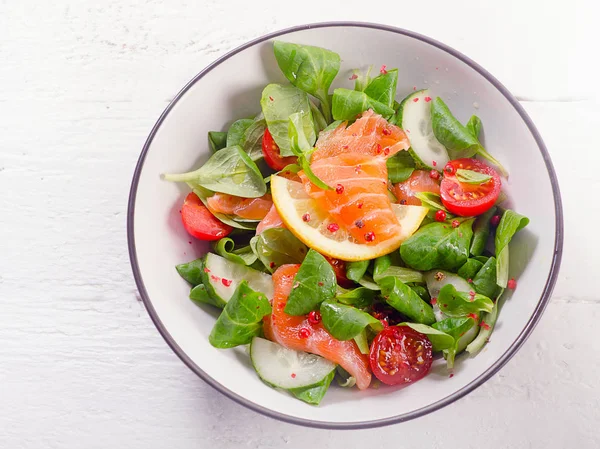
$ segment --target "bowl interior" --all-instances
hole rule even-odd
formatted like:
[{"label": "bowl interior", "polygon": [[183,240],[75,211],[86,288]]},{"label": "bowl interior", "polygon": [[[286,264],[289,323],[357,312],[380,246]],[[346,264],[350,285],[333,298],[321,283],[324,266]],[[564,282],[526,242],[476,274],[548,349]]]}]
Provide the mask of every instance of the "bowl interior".
[{"label": "bowl interior", "polygon": [[217,350],[207,342],[216,314],[213,309],[197,307],[188,299],[189,287],[176,273],[174,265],[201,256],[208,247],[190,238],[181,225],[179,207],[186,192],[184,187],[161,180],[161,173],[189,171],[208,158],[207,130],[224,130],[237,118],[253,116],[260,110],[259,101],[262,89],[270,82],[285,82],[273,56],[271,39],[256,43],[217,63],[186,90],[163,118],[149,144],[138,174],[130,244],[138,265],[138,284],[163,333],[191,365],[244,403],[278,416],[315,425],[347,425],[417,416],[419,410],[456,397],[494,366],[518,340],[532,318],[543,309],[540,303],[553,266],[557,217],[552,182],[541,151],[524,119],[503,93],[476,69],[449,52],[417,37],[386,29],[348,25],[299,29],[279,36],[280,40],[326,47],[341,54],[343,64],[335,86],[352,87],[351,68],[373,66],[375,73],[383,63],[389,68],[399,67],[398,100],[415,89],[430,88],[433,94],[441,96],[464,124],[473,113],[479,115],[484,125],[484,141],[488,150],[502,161],[511,174],[504,187],[509,196],[510,206],[532,219],[530,225],[515,237],[511,247],[511,275],[519,279],[518,289],[507,299],[490,344],[475,358],[459,357],[454,377],[449,378],[441,361],[425,379],[405,389],[382,387],[362,392],[333,386],[319,407],[310,406],[263,384],[252,369],[245,349]]}]

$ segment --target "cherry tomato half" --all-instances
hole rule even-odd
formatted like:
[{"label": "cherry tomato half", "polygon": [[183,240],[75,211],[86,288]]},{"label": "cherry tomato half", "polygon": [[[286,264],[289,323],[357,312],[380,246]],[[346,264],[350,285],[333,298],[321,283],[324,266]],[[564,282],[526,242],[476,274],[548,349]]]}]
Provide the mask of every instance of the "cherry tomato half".
[{"label": "cherry tomato half", "polygon": [[407,326],[391,326],[386,328],[377,335],[372,343],[370,350],[370,363],[373,373],[381,382],[390,385],[408,384],[419,380],[427,374],[432,364],[432,344],[426,336]]},{"label": "cherry tomato half", "polygon": [[[501,187],[501,181],[500,177],[496,171],[484,163],[478,160],[470,158],[464,158],[455,160],[449,162],[444,170],[444,177],[441,184],[440,190],[441,200],[444,205],[451,213],[461,216],[474,216],[482,214],[491,208],[496,201],[499,195]],[[469,170],[492,176],[487,182],[480,184],[472,184],[461,182],[456,178],[456,171],[459,169]]]},{"label": "cherry tomato half", "polygon": [[287,166],[287,165],[296,163],[298,159],[294,156],[284,157],[281,156],[279,148],[268,129],[266,129],[262,141],[262,150],[265,161],[269,167],[275,170],[281,170]]},{"label": "cherry tomato half", "polygon": [[204,205],[196,194],[192,192],[187,195],[181,210],[181,215],[184,227],[189,234],[198,239],[208,241],[218,240],[232,232],[233,228],[217,219]]}]

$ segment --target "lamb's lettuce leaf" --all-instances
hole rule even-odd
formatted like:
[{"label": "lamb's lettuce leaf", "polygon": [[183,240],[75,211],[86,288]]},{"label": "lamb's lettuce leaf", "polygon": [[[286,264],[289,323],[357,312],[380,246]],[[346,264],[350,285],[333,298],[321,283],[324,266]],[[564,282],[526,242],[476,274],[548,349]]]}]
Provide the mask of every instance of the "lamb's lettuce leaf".
[{"label": "lamb's lettuce leaf", "polygon": [[320,101],[324,116],[327,122],[331,121],[331,108],[329,100],[329,89],[340,68],[341,59],[337,53],[318,47],[275,41],[274,46],[275,57],[280,68],[288,80],[296,87],[314,96]]}]

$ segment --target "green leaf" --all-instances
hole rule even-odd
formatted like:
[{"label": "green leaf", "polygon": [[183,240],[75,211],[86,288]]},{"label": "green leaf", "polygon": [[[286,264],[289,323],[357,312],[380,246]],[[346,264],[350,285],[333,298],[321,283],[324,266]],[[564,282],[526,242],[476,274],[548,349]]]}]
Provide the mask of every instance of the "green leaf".
[{"label": "green leaf", "polygon": [[374,259],[373,268],[372,273],[377,274],[382,273],[392,266],[403,266],[402,261],[398,252],[393,252],[386,255],[378,257],[379,258]]},{"label": "green leaf", "polygon": [[266,122],[262,113],[256,117],[251,125],[245,130],[241,146],[253,161],[263,158],[262,146],[262,142],[266,127]]},{"label": "green leaf", "polygon": [[507,247],[514,235],[529,224],[529,219],[526,217],[511,210],[506,210],[502,216],[497,228],[495,238],[496,254],[502,252],[505,247]]},{"label": "green leaf", "polygon": [[436,323],[432,327],[447,334],[452,336],[457,341],[463,336],[465,332],[469,330],[475,323],[475,319],[468,317],[464,317],[462,318],[447,318]]},{"label": "green leaf", "polygon": [[359,350],[362,354],[367,355],[370,353],[368,339],[366,329],[365,327],[359,334],[354,337],[354,340]]},{"label": "green leaf", "polygon": [[[447,106],[440,97],[436,97],[431,103],[432,123],[433,132],[438,141],[447,148],[449,154],[451,159],[455,159],[467,157],[472,157],[476,154],[478,154],[486,159],[497,167],[503,175],[507,175],[506,171],[498,161],[490,155],[480,143],[476,135],[471,131],[477,127],[475,120],[471,124],[470,129],[462,125],[452,114]],[[482,124],[479,120],[479,128]]]},{"label": "green leaf", "polygon": [[364,90],[364,93],[374,100],[388,106],[388,107],[393,108],[396,95],[397,82],[398,76],[398,69],[387,70],[387,73],[383,73],[372,79]]},{"label": "green leaf", "polygon": [[237,145],[242,146],[243,145],[244,137],[246,131],[255,121],[251,119],[239,119],[232,124],[229,129],[227,133],[227,137],[226,146],[229,147]]},{"label": "green leaf", "polygon": [[[286,166],[279,172],[277,173],[283,173],[287,174],[294,173],[298,173],[302,168],[297,164],[290,164]],[[291,173],[286,173],[289,172]]]},{"label": "green leaf", "polygon": [[294,113],[289,116],[288,132],[288,136],[290,143],[290,149],[295,156],[300,157],[304,157],[306,153],[310,151],[313,147],[308,141],[303,131],[303,117],[301,113]]},{"label": "green leaf", "polygon": [[207,199],[215,193],[195,183],[191,182],[187,182],[188,185],[199,198],[204,205],[215,217],[224,223],[235,228],[243,230],[255,230],[257,223],[241,222],[235,220],[233,216],[228,215],[216,212],[212,209],[208,203]]},{"label": "green leaf", "polygon": [[326,330],[335,338],[342,341],[350,340],[354,338],[364,330],[367,326],[371,326],[376,332],[381,331],[383,327],[382,323],[371,315],[356,308],[351,306],[338,303],[330,300],[321,303],[320,310],[322,318],[322,322]]},{"label": "green leaf", "polygon": [[386,277],[394,277],[398,279],[404,283],[424,283],[424,278],[422,273],[418,271],[408,268],[395,266],[391,266],[381,272],[374,271],[373,279],[377,282]]},{"label": "green leaf", "polygon": [[254,198],[263,196],[267,190],[263,177],[256,165],[238,145],[220,150],[214,153],[202,167],[192,172],[181,174],[168,174],[163,177],[168,181],[181,182],[192,182],[212,191],[224,193],[247,198]]},{"label": "green leaf", "polygon": [[271,313],[271,307],[268,300],[264,294],[256,292],[247,285],[247,281],[243,280],[239,285],[217,320],[209,336],[209,341],[215,348],[229,348],[250,343],[253,337],[261,334],[262,330],[262,321],[263,317]]},{"label": "green leaf", "polygon": [[354,386],[357,380],[353,377],[345,370],[342,367],[338,365],[336,369],[337,375],[338,375],[337,382],[339,386],[346,388],[350,388]]},{"label": "green leaf", "polygon": [[339,127],[343,122],[344,121],[339,120],[335,120],[337,121],[334,121],[325,128],[324,127],[323,131],[330,131],[335,129]]},{"label": "green leaf", "polygon": [[[485,159],[496,167],[502,176],[508,177],[508,171],[502,166],[500,162],[489,153],[485,149],[480,143],[477,150],[478,155]],[[501,199],[501,197],[498,198]]]},{"label": "green leaf", "polygon": [[473,287],[476,292],[493,299],[498,297],[502,289],[496,284],[497,276],[496,258],[490,257],[474,277],[472,277],[473,281]]},{"label": "green leaf", "polygon": [[407,326],[418,332],[422,333],[428,337],[432,344],[432,350],[436,352],[440,351],[454,347],[455,343],[455,338],[447,333],[424,324],[416,323],[405,322],[397,325],[400,326]]},{"label": "green leaf", "polygon": [[493,308],[494,304],[492,300],[486,296],[473,292],[474,296],[467,292],[460,292],[451,284],[447,284],[440,289],[437,300],[437,304],[444,315],[451,317],[462,317],[471,313],[490,312]]},{"label": "green leaf", "polygon": [[468,257],[469,248],[472,235],[472,228],[473,218],[464,221],[456,228],[447,223],[431,223],[422,227],[400,246],[400,253],[405,263],[416,270],[425,271],[436,269],[456,270],[465,263]]},{"label": "green leaf", "polygon": [[363,92],[367,87],[371,81],[371,70],[373,70],[373,66],[371,64],[364,72],[360,69],[356,69],[352,70],[352,77],[349,79],[354,79],[354,90],[358,92]]},{"label": "green leaf", "polygon": [[369,289],[365,287],[359,287],[352,290],[345,291],[345,290],[338,291],[336,298],[338,302],[346,305],[353,306],[360,309],[368,307],[372,304],[376,294],[374,290]]},{"label": "green leaf", "polygon": [[422,299],[427,302],[430,302],[431,298],[431,297],[428,290],[425,286],[419,284],[409,283],[409,287]]},{"label": "green leaf", "polygon": [[488,341],[496,324],[499,312],[500,304],[500,300],[503,290],[501,290],[498,296],[498,299],[493,309],[490,313],[484,313],[481,317],[481,326],[477,336],[466,348],[466,350],[469,354],[474,355],[478,353],[485,345]]},{"label": "green leaf", "polygon": [[408,286],[397,278],[389,276],[382,279],[378,282],[381,288],[381,293],[388,304],[413,321],[424,324],[431,324],[435,322],[435,318],[432,307],[424,301]]},{"label": "green leaf", "polygon": [[476,256],[473,258],[484,264],[486,263],[489,258],[490,257],[484,256]]},{"label": "green leaf", "polygon": [[372,65],[370,65],[363,74],[360,69],[353,69],[353,76],[355,80],[355,85],[354,90],[359,92],[363,92],[370,83],[372,78],[371,78],[370,74],[372,70]]},{"label": "green leaf", "polygon": [[329,263],[321,254],[314,250],[310,249],[299,269],[294,279],[294,283],[286,305],[284,311],[290,315],[304,315],[317,308],[322,302],[333,298],[336,293],[336,277],[333,268]]},{"label": "green leaf", "polygon": [[[466,127],[473,136],[479,140],[479,138],[482,128],[482,122],[480,118],[474,115],[469,119]],[[500,163],[500,162],[493,157],[488,153],[480,143],[478,150],[478,154],[484,158],[497,167],[503,176],[508,176],[508,173],[504,167]]]},{"label": "green leaf", "polygon": [[375,259],[373,267],[373,277],[375,281],[384,276],[381,275],[392,266],[392,261],[390,255],[385,255],[379,257]]},{"label": "green leaf", "polygon": [[394,115],[387,121],[391,124],[393,124],[401,127],[402,126],[401,119],[401,114],[400,109],[401,103],[395,100],[394,99],[393,108],[395,112]]},{"label": "green leaf", "polygon": [[290,141],[290,147],[293,153],[298,157],[298,161],[307,177],[313,184],[322,189],[327,190],[331,190],[331,187],[326,184],[319,178],[315,175],[310,166],[308,159],[312,147],[308,142],[301,127],[301,115],[297,113],[290,115],[289,122],[289,128],[288,133]]},{"label": "green leaf", "polygon": [[317,383],[310,386],[291,389],[287,390],[297,398],[311,405],[319,405],[319,404],[325,395],[335,375],[336,371],[332,370],[327,376]]},{"label": "green leaf", "polygon": [[317,137],[321,131],[327,128],[327,122],[323,114],[319,108],[310,100],[310,105],[313,118],[315,126],[315,132]]},{"label": "green leaf", "polygon": [[358,283],[366,272],[369,266],[370,261],[366,260],[362,260],[364,261],[350,262],[346,264],[346,277],[351,280]]},{"label": "green leaf", "polygon": [[177,265],[176,268],[177,271],[181,277],[193,286],[196,286],[202,283],[202,279],[201,274],[204,268],[203,259],[199,258],[190,262]]},{"label": "green leaf", "polygon": [[259,259],[270,272],[274,272],[280,265],[302,263],[309,249],[286,228],[268,228],[258,235],[252,238],[250,245]]},{"label": "green leaf", "polygon": [[478,140],[453,116],[448,107],[440,97],[436,97],[431,103],[432,126],[434,134],[437,140],[448,149],[451,159],[455,159],[474,156],[477,152],[477,148],[479,144]]},{"label": "green leaf", "polygon": [[475,325],[475,319],[468,317],[470,318],[448,318],[433,324],[432,327],[453,337],[455,341],[454,346],[451,348],[444,350],[446,357],[448,369],[453,369],[455,357],[458,350],[458,345],[461,337]]},{"label": "green leaf", "polygon": [[227,133],[223,132],[209,131],[208,134],[209,146],[212,153],[213,153],[226,147]]},{"label": "green leaf", "polygon": [[414,196],[420,200],[423,206],[428,207],[430,210],[435,211],[441,210],[447,213],[447,219],[448,219],[453,217],[442,203],[439,195],[435,193],[431,192],[414,192]]},{"label": "green leaf", "polygon": [[473,228],[473,238],[470,249],[470,254],[474,256],[481,256],[484,250],[490,234],[490,221],[495,214],[497,209],[494,205],[493,207],[478,217],[476,219]]},{"label": "green leaf", "polygon": [[458,275],[467,280],[473,280],[478,272],[483,266],[484,264],[476,259],[470,257],[461,267],[457,272]]},{"label": "green leaf", "polygon": [[486,183],[493,178],[489,175],[472,170],[460,169],[460,168],[456,170],[456,177],[459,182],[464,183],[476,185],[480,185]]},{"label": "green leaf", "polygon": [[292,86],[284,86],[276,84],[268,84],[263,91],[260,103],[269,130],[273,138],[279,147],[281,156],[286,157],[294,155],[292,151],[288,132],[290,115],[297,113],[301,113],[301,127],[310,146],[314,145],[316,138],[315,128],[309,100],[306,92]]},{"label": "green leaf", "polygon": [[189,296],[190,299],[197,304],[207,304],[222,308],[222,306],[215,301],[207,291],[204,284],[199,284],[191,289]]},{"label": "green leaf", "polygon": [[212,243],[215,253],[235,263],[250,266],[257,260],[257,256],[254,253],[249,245],[245,245],[235,249],[235,244],[234,240],[228,237],[226,237]]},{"label": "green leaf", "polygon": [[334,120],[348,120],[353,121],[361,114],[367,110],[372,109],[377,113],[381,115],[385,118],[389,118],[394,114],[394,110],[390,107],[371,98],[363,92],[341,88],[334,89],[332,111]]},{"label": "green leaf", "polygon": [[506,210],[503,215],[497,228],[495,238],[495,247],[497,262],[497,284],[504,289],[507,285],[508,279],[509,251],[508,244],[516,233],[525,227],[529,222],[528,218],[511,210]]},{"label": "green leaf", "polygon": [[332,190],[332,188],[321,180],[318,176],[315,175],[310,166],[306,158],[303,157],[299,159],[303,170],[305,174],[312,184],[313,184],[319,188],[325,190]]},{"label": "green leaf", "polygon": [[388,179],[393,183],[405,182],[412,174],[415,168],[415,162],[414,160],[408,151],[400,151],[385,162],[388,170]]},{"label": "green leaf", "polygon": [[331,51],[317,47],[274,41],[274,48],[275,57],[280,68],[288,80],[295,86],[316,97],[321,103],[324,115],[327,121],[331,120],[329,97],[329,89],[340,68],[340,55]]},{"label": "green leaf", "polygon": [[368,289],[375,291],[381,290],[381,287],[376,283],[374,281],[372,277],[365,274],[358,282],[360,285]]},{"label": "green leaf", "polygon": [[479,136],[481,132],[482,127],[482,123],[481,119],[477,116],[473,114],[469,120],[466,125],[467,130],[476,138],[479,139]]}]

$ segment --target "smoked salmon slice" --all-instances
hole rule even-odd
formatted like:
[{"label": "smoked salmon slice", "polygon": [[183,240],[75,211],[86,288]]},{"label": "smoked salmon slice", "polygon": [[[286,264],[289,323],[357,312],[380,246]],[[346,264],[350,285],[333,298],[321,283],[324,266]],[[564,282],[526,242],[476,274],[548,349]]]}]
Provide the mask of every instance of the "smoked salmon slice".
[{"label": "smoked salmon slice", "polygon": [[257,235],[268,229],[273,228],[284,228],[286,227],[283,222],[274,204],[271,208],[267,214],[261,221],[258,225],[256,229],[256,233]]},{"label": "smoked salmon slice", "polygon": [[[292,316],[285,313],[284,309],[293,285],[294,278],[299,269],[300,265],[294,264],[280,266],[273,274],[274,291],[273,302],[273,314],[264,318],[264,333],[267,338],[288,348],[307,352],[319,355],[333,362],[338,364],[355,378],[357,387],[362,390],[369,387],[371,380],[371,373],[369,367],[368,356],[361,354],[354,340],[346,341],[340,341],[332,337],[324,328],[322,323],[310,324],[306,316]],[[300,332],[301,329],[306,329],[307,331]]]},{"label": "smoked salmon slice", "polygon": [[[353,124],[348,127],[343,124],[331,131],[321,133],[311,159],[311,168],[315,175],[333,189],[323,190],[311,183],[303,172],[298,173],[308,194],[317,201],[318,207],[332,216],[335,224],[347,230],[357,243],[375,245],[400,233],[400,225],[391,205],[388,195],[387,158],[409,147],[409,143],[405,134],[399,127],[390,124],[379,115],[369,110]],[[336,226],[332,226],[330,232],[337,232]]]},{"label": "smoked salmon slice", "polygon": [[405,182],[394,184],[394,192],[399,204],[415,205],[420,206],[421,202],[415,195],[415,193],[422,192],[430,192],[440,195],[440,183],[430,177],[429,171],[421,170],[415,170]]},{"label": "smoked salmon slice", "polygon": [[409,140],[403,130],[397,126],[389,124],[382,116],[368,109],[358,120],[346,128],[346,121],[333,130],[321,132],[316,143],[316,149],[311,156],[311,164],[321,159],[338,155],[342,153],[360,153],[372,156],[391,156],[402,150],[407,150],[410,146]]},{"label": "smoked salmon slice", "polygon": [[207,199],[208,206],[213,212],[236,216],[244,219],[255,220],[262,220],[270,210],[273,204],[270,193],[258,198],[244,198],[222,193],[216,193]]},{"label": "smoked salmon slice", "polygon": [[354,153],[350,153],[319,160],[312,164],[311,168],[318,177],[331,186],[333,190],[324,190],[317,187],[308,180],[303,172],[299,173],[309,196],[316,200],[319,209],[327,211],[335,223],[347,230],[358,243],[369,244],[375,244],[386,240],[399,232],[399,222],[391,206],[391,202],[387,194],[387,168],[385,159],[364,154]]}]

